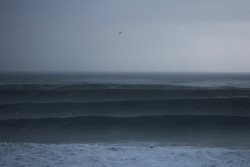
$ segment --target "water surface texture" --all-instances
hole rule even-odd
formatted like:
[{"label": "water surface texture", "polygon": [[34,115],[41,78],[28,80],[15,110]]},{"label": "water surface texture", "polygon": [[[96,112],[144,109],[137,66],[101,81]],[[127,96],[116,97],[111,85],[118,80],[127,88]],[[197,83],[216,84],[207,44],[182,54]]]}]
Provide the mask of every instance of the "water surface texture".
[{"label": "water surface texture", "polygon": [[[57,161],[51,160],[58,156],[64,157],[63,151],[68,150],[77,156],[82,152],[73,148],[85,150],[82,160],[72,162],[63,158],[62,164],[67,164],[71,166],[80,166],[80,162],[95,166],[101,166],[105,164],[109,166],[125,166],[118,163],[120,159],[112,154],[127,154],[127,159],[122,160],[128,165],[144,166],[145,155],[151,157],[149,164],[153,166],[164,166],[168,164],[179,164],[172,159],[178,158],[182,165],[188,158],[193,157],[189,165],[206,165],[235,166],[238,162],[238,166],[246,166],[247,162],[245,157],[249,156],[250,140],[250,74],[236,73],[232,74],[194,73],[49,73],[0,73],[0,130],[1,154],[5,155],[1,161],[1,166],[14,166],[6,162],[16,157],[20,159],[24,158],[17,149],[21,148],[28,157],[33,157],[37,150],[45,149],[44,153],[39,153],[39,156],[49,156],[48,164],[54,166]],[[214,158],[211,154],[219,154],[215,159],[205,161],[201,159]],[[103,154],[99,154],[92,152],[99,147]],[[236,159],[231,161],[224,158],[229,155]],[[41,161],[37,161],[41,167],[45,164]],[[26,165],[24,161],[20,161],[19,165]],[[165,154],[160,156],[153,156],[159,153]],[[146,150],[148,154],[143,154]],[[28,160],[27,164],[32,163]],[[48,155],[48,152],[54,155]],[[130,154],[135,157],[128,156]]]}]

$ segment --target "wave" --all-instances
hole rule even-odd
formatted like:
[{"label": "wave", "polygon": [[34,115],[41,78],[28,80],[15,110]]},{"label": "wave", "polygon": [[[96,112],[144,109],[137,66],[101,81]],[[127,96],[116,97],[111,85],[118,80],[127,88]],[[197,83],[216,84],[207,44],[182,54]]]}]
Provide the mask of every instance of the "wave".
[{"label": "wave", "polygon": [[250,89],[192,89],[194,90],[188,89],[169,90],[161,89],[121,89],[115,88],[117,89],[104,89],[82,90],[0,90],[0,94],[1,104],[8,103],[36,102],[68,102],[98,101],[126,100],[154,99],[158,99],[179,98],[181,99],[186,98],[211,98],[216,97],[214,98],[221,97],[250,97]]},{"label": "wave", "polygon": [[162,115],[150,116],[128,117],[121,117],[99,116],[83,116],[77,117],[55,118],[44,118],[22,119],[18,119],[0,120],[0,127],[12,128],[19,129],[23,129],[28,127],[30,129],[35,128],[39,128],[41,129],[50,127],[69,128],[81,128],[88,128],[105,128],[109,127],[116,128],[124,127],[145,129],[158,127],[158,129],[166,129],[166,127],[171,128],[179,127],[198,128],[196,129],[203,128],[216,127],[220,128],[222,126],[226,128],[237,127],[241,127],[246,129],[250,129],[250,117],[236,116],[224,116],[208,115],[204,116],[198,115],[180,115],[176,116]]},{"label": "wave", "polygon": [[151,116],[119,118],[115,117],[91,116],[64,118],[48,118],[26,119],[22,119],[0,120],[0,141],[11,141],[15,140],[20,141],[47,141],[74,140],[91,141],[114,140],[161,140],[165,141],[176,140],[193,140],[211,140],[215,138],[218,140],[235,141],[235,139],[239,140],[243,139],[249,142],[250,136],[250,117],[228,116],[205,116],[183,115],[178,116]]},{"label": "wave", "polygon": [[177,89],[184,88],[188,89],[193,87],[185,86],[170,85],[152,84],[123,84],[95,83],[82,83],[80,84],[4,84],[0,85],[0,90],[84,90],[103,89]]},{"label": "wave", "polygon": [[58,84],[48,83],[44,83],[24,84],[20,83],[16,84],[12,83],[14,84],[0,84],[0,90],[85,90],[106,89],[150,89],[171,90],[183,90],[204,89],[212,89],[210,90],[217,89],[236,89],[240,90],[249,89],[249,87],[225,86],[208,86],[190,85],[166,84],[135,84],[109,83],[62,83]]},{"label": "wave", "polygon": [[212,129],[216,128],[221,129],[227,129],[232,130],[232,128],[243,129],[250,130],[250,117],[230,116],[204,116],[190,115],[168,116],[163,115],[161,116],[151,116],[129,117],[117,117],[95,116],[72,117],[62,118],[47,118],[25,119],[20,119],[0,120],[0,127],[3,128],[12,129],[33,130],[31,129],[41,130],[43,129],[50,130],[50,128],[55,128],[63,130],[68,129],[77,130],[88,130],[93,129],[97,130],[106,129],[118,129],[122,128],[127,129],[138,129],[146,131],[150,130],[166,130],[173,129],[186,128],[195,130],[202,129]]},{"label": "wave", "polygon": [[89,115],[104,116],[112,116],[123,117],[136,116],[159,115],[183,115],[181,114],[190,115],[225,115],[246,116],[250,116],[250,98],[190,98],[186,99],[167,99],[123,100],[107,101],[85,102],[73,102],[39,103],[24,103],[4,104],[0,105],[0,119],[22,118],[47,117],[60,117],[85,116]]}]

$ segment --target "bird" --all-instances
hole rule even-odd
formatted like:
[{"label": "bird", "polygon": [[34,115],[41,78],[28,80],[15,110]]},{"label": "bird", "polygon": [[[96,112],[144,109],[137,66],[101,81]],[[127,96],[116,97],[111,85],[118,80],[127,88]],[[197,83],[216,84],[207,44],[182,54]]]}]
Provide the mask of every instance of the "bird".
[{"label": "bird", "polygon": [[119,36],[121,33],[123,32],[119,32]]}]

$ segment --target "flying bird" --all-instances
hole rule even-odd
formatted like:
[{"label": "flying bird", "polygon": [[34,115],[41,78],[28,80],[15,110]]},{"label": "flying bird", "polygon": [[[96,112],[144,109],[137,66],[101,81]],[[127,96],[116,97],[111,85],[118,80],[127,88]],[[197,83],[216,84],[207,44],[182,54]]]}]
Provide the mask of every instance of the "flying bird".
[{"label": "flying bird", "polygon": [[121,33],[123,32],[119,32],[119,36]]}]

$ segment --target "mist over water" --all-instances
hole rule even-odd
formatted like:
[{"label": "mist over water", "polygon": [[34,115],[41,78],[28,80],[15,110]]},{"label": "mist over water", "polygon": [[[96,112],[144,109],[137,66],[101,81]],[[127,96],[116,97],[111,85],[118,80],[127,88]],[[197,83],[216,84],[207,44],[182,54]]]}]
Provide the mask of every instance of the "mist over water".
[{"label": "mist over water", "polygon": [[245,0],[218,0],[203,1],[195,0],[174,2],[170,0],[162,1],[115,1],[109,0],[104,2],[100,1],[75,1],[57,0],[51,1],[47,0],[34,2],[30,0],[16,1],[10,1],[2,0],[0,4],[0,22],[1,26],[0,35],[0,71],[45,71],[49,72],[62,71],[75,71],[136,72],[250,72],[249,58],[250,28],[250,17],[249,2]]},{"label": "mist over water", "polygon": [[0,73],[0,84],[20,84],[46,84],[51,85],[56,84],[60,85],[74,84],[72,85],[97,84],[132,85],[132,84],[136,85],[169,86],[179,86],[202,87],[227,87],[250,88],[250,77],[249,73],[171,73],[143,72],[137,73],[133,72],[127,73],[123,72],[117,73],[119,72],[94,72],[89,73],[85,72],[55,72],[51,73],[47,72],[24,73],[24,72],[19,73],[11,72],[6,73]]}]

